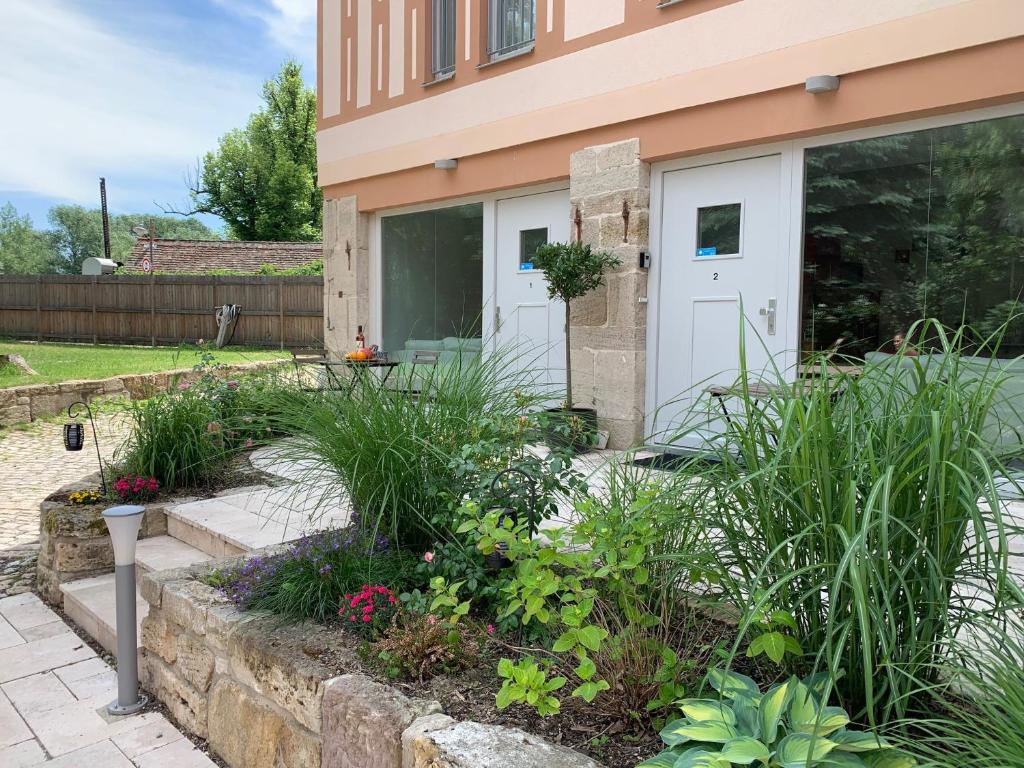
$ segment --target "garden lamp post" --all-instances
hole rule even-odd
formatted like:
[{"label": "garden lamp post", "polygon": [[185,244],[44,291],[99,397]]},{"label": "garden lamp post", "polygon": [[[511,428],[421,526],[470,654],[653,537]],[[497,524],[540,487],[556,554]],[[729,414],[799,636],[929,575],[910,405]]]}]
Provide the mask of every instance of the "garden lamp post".
[{"label": "garden lamp post", "polygon": [[147,698],[139,694],[137,646],[135,560],[137,536],[143,519],[145,507],[137,505],[122,505],[109,508],[102,513],[110,534],[114,553],[115,567],[117,663],[118,691],[117,700],[106,707],[111,715],[129,715],[138,711],[147,704]]}]

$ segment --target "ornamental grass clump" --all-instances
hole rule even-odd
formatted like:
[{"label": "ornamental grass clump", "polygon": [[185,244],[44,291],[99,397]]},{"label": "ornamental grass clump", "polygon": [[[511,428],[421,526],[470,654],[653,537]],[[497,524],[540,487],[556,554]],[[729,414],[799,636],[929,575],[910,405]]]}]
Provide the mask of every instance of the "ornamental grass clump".
[{"label": "ornamental grass clump", "polygon": [[[522,456],[529,411],[547,398],[544,390],[535,385],[536,374],[518,364],[517,356],[500,350],[475,361],[436,365],[421,372],[421,395],[391,389],[371,380],[356,385],[351,394],[334,391],[282,391],[273,400],[271,426],[294,436],[279,447],[278,455],[307,467],[302,481],[324,489],[324,508],[334,502],[340,484],[368,530],[385,533],[396,546],[421,553],[432,548],[435,542],[452,540],[452,514],[463,494],[478,488],[483,475],[492,475]],[[474,450],[486,445],[486,457]]]},{"label": "ornamental grass clump", "polygon": [[829,671],[842,704],[856,717],[877,725],[906,716],[921,702],[920,692],[932,686],[952,640],[985,616],[999,616],[1020,603],[1021,594],[1009,565],[1009,539],[1021,529],[1005,512],[998,495],[996,478],[1010,476],[1003,461],[1021,448],[992,442],[993,406],[1006,398],[1006,361],[998,361],[999,335],[976,343],[967,328],[951,333],[932,321],[919,324],[909,336],[920,355],[901,354],[865,364],[859,376],[836,372],[822,361],[807,386],[779,385],[766,396],[745,386],[751,375],[743,362],[733,414],[709,439],[718,463],[705,466],[681,504],[709,520],[709,544],[714,549],[712,586],[726,602],[748,609],[740,633],[749,635],[759,618],[781,610],[789,618],[783,634],[793,635],[806,654],[786,654],[782,662],[792,671]]}]

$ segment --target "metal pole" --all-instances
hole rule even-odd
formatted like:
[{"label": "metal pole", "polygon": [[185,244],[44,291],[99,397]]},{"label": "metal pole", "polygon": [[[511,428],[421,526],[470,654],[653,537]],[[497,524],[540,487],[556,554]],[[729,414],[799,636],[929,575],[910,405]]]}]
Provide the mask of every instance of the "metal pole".
[{"label": "metal pole", "polygon": [[139,711],[147,702],[146,698],[139,694],[137,651],[136,576],[136,566],[134,562],[128,565],[115,565],[116,620],[118,695],[116,702],[108,706],[108,711],[114,715],[126,715]]},{"label": "metal pole", "polygon": [[67,411],[69,418],[75,418],[74,409],[79,407],[84,408],[88,415],[94,439],[94,444],[100,470],[101,486],[104,498],[108,493],[106,484],[102,458],[99,446],[97,432],[92,412],[90,406],[85,401],[79,401],[69,405]]},{"label": "metal pole", "polygon": [[118,692],[116,701],[108,705],[107,710],[110,715],[129,715],[139,711],[148,703],[148,699],[139,693],[137,620],[136,603],[135,560],[136,542],[145,511],[144,507],[137,505],[123,505],[106,509],[103,513],[111,538],[115,564],[116,632]]}]

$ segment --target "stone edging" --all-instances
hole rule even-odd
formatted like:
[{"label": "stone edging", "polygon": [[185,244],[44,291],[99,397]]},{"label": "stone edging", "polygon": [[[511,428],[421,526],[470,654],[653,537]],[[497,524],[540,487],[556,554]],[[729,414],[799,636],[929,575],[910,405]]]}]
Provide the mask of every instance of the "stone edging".
[{"label": "stone edging", "polygon": [[[33,421],[40,418],[60,413],[73,403],[79,401],[89,402],[101,398],[125,398],[133,400],[145,399],[158,392],[167,390],[175,381],[193,382],[203,374],[191,368],[143,374],[128,374],[100,380],[75,380],[52,384],[39,384],[0,389],[0,427]],[[260,369],[280,366],[288,361],[259,361],[216,368],[214,374],[222,377],[238,375]]]},{"label": "stone edging", "polygon": [[240,613],[222,594],[199,579],[212,571],[208,564],[144,575],[139,591],[151,607],[141,629],[140,674],[144,686],[167,706],[180,725],[203,739],[232,768],[601,768],[598,763],[566,747],[556,746],[517,729],[455,720],[443,714],[439,702],[408,697],[396,689],[356,673],[331,678],[329,669],[302,652],[304,638],[330,629],[312,624],[282,627],[272,617]]}]

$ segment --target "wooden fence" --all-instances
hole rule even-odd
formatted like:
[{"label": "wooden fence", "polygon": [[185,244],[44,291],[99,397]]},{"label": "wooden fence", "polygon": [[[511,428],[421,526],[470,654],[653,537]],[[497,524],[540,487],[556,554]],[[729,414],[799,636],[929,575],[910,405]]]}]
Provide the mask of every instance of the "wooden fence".
[{"label": "wooden fence", "polygon": [[215,308],[229,303],[242,306],[231,344],[256,347],[323,348],[323,277],[313,276],[278,277],[194,276],[6,276],[0,275],[0,337],[99,343],[166,345],[216,339]]}]

